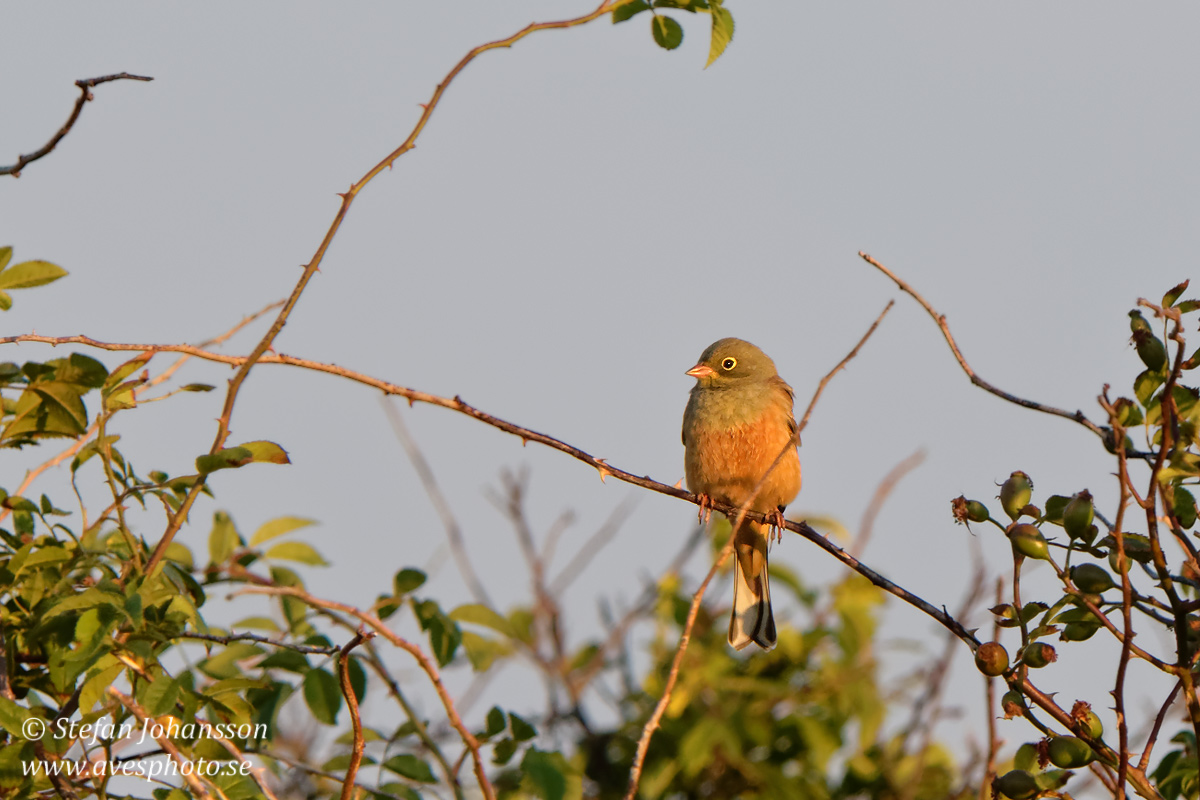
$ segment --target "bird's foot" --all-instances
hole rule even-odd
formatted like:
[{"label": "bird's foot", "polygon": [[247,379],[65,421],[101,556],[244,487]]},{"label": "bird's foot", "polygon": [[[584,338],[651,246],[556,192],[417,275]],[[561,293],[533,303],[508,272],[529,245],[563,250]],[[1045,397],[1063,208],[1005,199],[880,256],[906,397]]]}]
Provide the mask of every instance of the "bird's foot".
[{"label": "bird's foot", "polygon": [[774,538],[781,544],[783,540],[783,533],[786,522],[784,515],[784,507],[777,507],[775,511],[768,515],[768,523],[770,526],[769,539]]},{"label": "bird's foot", "polygon": [[713,499],[708,493],[699,492],[697,494],[698,502],[698,521],[702,524],[707,524],[711,516],[713,508]]}]

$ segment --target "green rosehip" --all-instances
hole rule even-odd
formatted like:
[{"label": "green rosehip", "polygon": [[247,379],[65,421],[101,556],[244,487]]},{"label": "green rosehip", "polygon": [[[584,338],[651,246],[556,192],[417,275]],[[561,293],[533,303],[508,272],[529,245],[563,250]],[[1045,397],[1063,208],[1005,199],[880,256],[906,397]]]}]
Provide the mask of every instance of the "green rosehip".
[{"label": "green rosehip", "polygon": [[1021,522],[1010,527],[1008,534],[1015,552],[1032,559],[1049,560],[1049,550],[1047,541],[1039,529],[1033,525]]},{"label": "green rosehip", "polygon": [[1030,800],[1040,793],[1040,789],[1035,779],[1030,773],[1023,770],[1013,770],[995,779],[993,783],[993,789],[1000,794],[1013,800]]},{"label": "green rosehip", "polygon": [[1086,766],[1095,759],[1095,754],[1087,743],[1075,736],[1054,736],[1050,741],[1047,747],[1047,754],[1049,761],[1057,767],[1065,769],[1074,769]]},{"label": "green rosehip", "polygon": [[1072,496],[1072,498],[1063,509],[1063,527],[1072,539],[1080,539],[1086,536],[1094,518],[1094,506],[1092,497],[1086,489]]},{"label": "green rosehip", "polygon": [[1070,573],[1071,579],[1079,590],[1087,594],[1099,594],[1114,587],[1115,583],[1110,573],[1098,565],[1090,563],[1084,563],[1071,568]]},{"label": "green rosehip", "polygon": [[1055,648],[1048,644],[1041,642],[1032,642],[1023,649],[1021,656],[1022,663],[1031,668],[1042,668],[1057,660],[1057,654]]},{"label": "green rosehip", "polygon": [[1006,649],[997,642],[985,642],[978,647],[975,654],[975,662],[980,672],[990,677],[1002,675],[1008,669],[1010,661]]},{"label": "green rosehip", "polygon": [[1032,496],[1033,485],[1028,475],[1020,470],[1013,472],[1001,487],[999,496],[1003,509],[1013,521],[1020,516],[1021,511],[1029,502]]}]

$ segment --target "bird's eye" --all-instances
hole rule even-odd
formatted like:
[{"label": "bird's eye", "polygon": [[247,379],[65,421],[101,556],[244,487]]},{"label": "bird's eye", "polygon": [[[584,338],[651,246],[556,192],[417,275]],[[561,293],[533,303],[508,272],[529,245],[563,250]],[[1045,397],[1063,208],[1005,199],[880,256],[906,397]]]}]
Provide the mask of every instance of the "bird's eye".
[{"label": "bird's eye", "polygon": [[735,368],[737,364],[737,360],[732,357],[726,357],[721,363],[722,368],[727,371],[731,370]]}]

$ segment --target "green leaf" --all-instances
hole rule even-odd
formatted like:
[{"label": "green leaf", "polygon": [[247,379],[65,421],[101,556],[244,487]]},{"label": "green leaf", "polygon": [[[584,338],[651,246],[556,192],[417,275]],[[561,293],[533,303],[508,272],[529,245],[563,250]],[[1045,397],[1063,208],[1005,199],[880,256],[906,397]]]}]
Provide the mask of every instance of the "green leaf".
[{"label": "green leaf", "polygon": [[1162,305],[1164,308],[1172,306],[1188,287],[1190,280],[1185,280],[1174,287],[1165,294],[1162,299]]},{"label": "green leaf", "polygon": [[147,351],[134,358],[119,365],[110,372],[106,378],[103,387],[105,389],[111,389],[122,383],[134,373],[147,364],[154,354]]},{"label": "green leaf", "polygon": [[721,56],[732,39],[734,34],[734,21],[731,13],[720,4],[721,0],[712,0],[711,5],[712,27],[709,56],[706,64],[706,68],[711,65]]},{"label": "green leaf", "polygon": [[254,441],[244,443],[240,446],[252,452],[252,462],[261,463],[289,464],[290,460],[285,450],[277,444],[269,441]]},{"label": "green leaf", "polygon": [[264,558],[270,559],[295,561],[315,566],[327,566],[328,564],[312,546],[302,542],[283,542],[272,547],[264,553]]},{"label": "green leaf", "polygon": [[515,754],[518,746],[514,740],[506,737],[495,744],[493,748],[493,764],[500,765],[507,764]]},{"label": "green leaf", "polygon": [[241,467],[253,461],[253,455],[249,449],[240,446],[220,450],[215,453],[202,455],[195,459],[196,470],[203,475],[224,469]]},{"label": "green leaf", "polygon": [[1176,517],[1183,528],[1188,529],[1194,526],[1197,520],[1197,507],[1195,499],[1191,492],[1182,486],[1176,486],[1173,491],[1173,509]]},{"label": "green leaf", "polygon": [[67,275],[67,271],[56,265],[49,262],[38,260],[31,260],[14,265],[0,272],[0,289],[15,289],[30,288],[51,283]]},{"label": "green leaf", "polygon": [[22,727],[26,721],[32,718],[30,711],[12,700],[0,696],[0,725],[15,739],[25,738],[26,732]]},{"label": "green leaf", "polygon": [[651,21],[652,33],[655,42],[664,49],[671,50],[678,48],[681,44],[683,39],[683,30],[679,23],[672,18],[661,14],[652,17]]},{"label": "green leaf", "polygon": [[179,682],[164,672],[156,678],[140,695],[140,701],[148,713],[155,716],[165,714],[173,710],[180,690]]},{"label": "green leaf", "polygon": [[503,642],[483,637],[470,631],[461,631],[462,643],[472,667],[475,672],[486,672],[498,657],[511,651]]},{"label": "green leaf", "polygon": [[82,400],[82,394],[86,393],[86,387],[81,387],[77,384],[60,381],[50,381],[48,382],[39,382],[31,386],[31,390],[36,392],[46,400],[56,403],[66,411],[81,431],[87,428],[88,416]]},{"label": "green leaf", "polygon": [[271,519],[258,528],[249,541],[249,545],[253,546],[285,534],[297,529],[315,524],[313,520],[288,516]]},{"label": "green leaf", "polygon": [[0,310],[6,311],[11,309],[13,302],[11,297],[6,291],[0,291]]},{"label": "green leaf", "polygon": [[277,444],[267,441],[252,441],[233,447],[220,450],[215,453],[199,456],[195,462],[198,471],[203,475],[222,469],[235,468],[251,463],[265,463],[286,464],[290,463],[286,452]]},{"label": "green leaf", "polygon": [[216,387],[212,385],[199,383],[192,383],[180,387],[179,391],[188,392],[206,392],[213,391]]},{"label": "green leaf", "polygon": [[509,637],[514,635],[513,628],[507,619],[486,605],[480,604],[466,604],[456,608],[449,613],[450,618],[460,623],[465,622],[485,627]]},{"label": "green leaf", "polygon": [[612,15],[612,21],[615,24],[625,21],[637,14],[650,9],[650,4],[644,0],[632,0],[614,8]]},{"label": "green leaf", "polygon": [[306,703],[317,720],[328,725],[336,725],[337,715],[343,703],[338,681],[329,671],[319,668],[314,668],[305,675],[303,682],[303,692]]},{"label": "green leaf", "polygon": [[514,738],[519,742],[527,741],[536,737],[537,733],[535,727],[513,712],[508,713],[512,733]]},{"label": "green leaf", "polygon": [[1152,398],[1155,392],[1162,385],[1164,378],[1161,373],[1147,370],[1141,373],[1135,378],[1133,386],[1136,397],[1143,407],[1149,407]]},{"label": "green leaf", "polygon": [[214,513],[214,522],[209,538],[209,551],[211,563],[220,565],[225,562],[236,549],[242,545],[242,541],[230,517],[225,512],[219,511]]},{"label": "green leaf", "polygon": [[429,633],[431,646],[440,667],[444,666],[452,660],[461,641],[461,633],[455,622],[448,617],[433,600],[414,603],[414,608],[422,629]]},{"label": "green leaf", "polygon": [[399,754],[387,760],[382,766],[386,769],[411,780],[423,783],[437,783],[438,781],[428,763],[412,754]]},{"label": "green leaf", "polygon": [[2,271],[8,264],[11,258],[13,250],[11,246],[0,247],[0,271]]},{"label": "green leaf", "polygon": [[545,800],[563,800],[567,792],[567,776],[572,770],[561,753],[541,751],[535,748],[530,748],[522,759],[521,768],[525,775],[524,783],[534,795]]},{"label": "green leaf", "polygon": [[420,570],[412,568],[403,568],[394,576],[393,583],[394,593],[399,596],[405,595],[410,593],[424,584],[427,578],[425,573]]},{"label": "green leaf", "polygon": [[504,712],[497,706],[493,706],[489,711],[486,718],[486,723],[485,736],[489,738],[503,732],[506,728],[506,720]]}]

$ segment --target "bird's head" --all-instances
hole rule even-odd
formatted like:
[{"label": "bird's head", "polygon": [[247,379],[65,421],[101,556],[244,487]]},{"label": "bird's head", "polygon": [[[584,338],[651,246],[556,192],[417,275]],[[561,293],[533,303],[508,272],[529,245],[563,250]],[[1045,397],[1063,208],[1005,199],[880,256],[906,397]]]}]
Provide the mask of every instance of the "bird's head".
[{"label": "bird's head", "polygon": [[725,338],[711,344],[701,355],[696,365],[686,372],[704,386],[728,386],[747,381],[762,381],[778,375],[772,360],[755,345],[737,338]]}]

